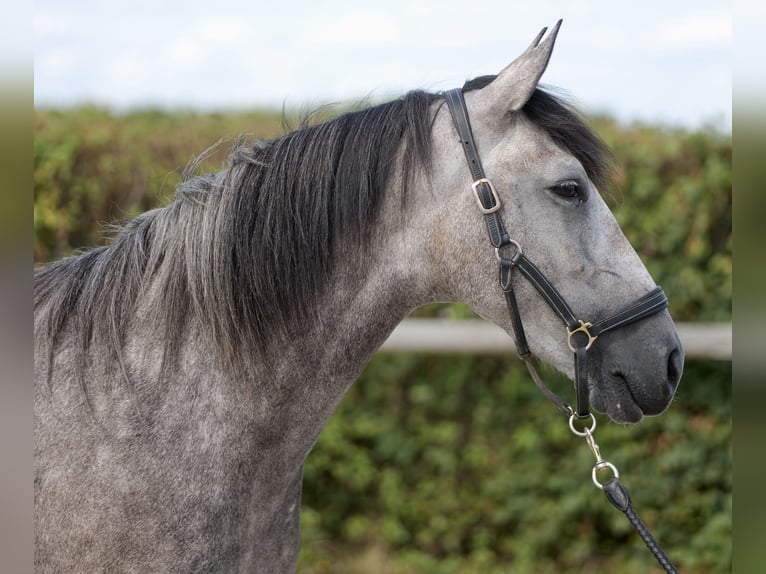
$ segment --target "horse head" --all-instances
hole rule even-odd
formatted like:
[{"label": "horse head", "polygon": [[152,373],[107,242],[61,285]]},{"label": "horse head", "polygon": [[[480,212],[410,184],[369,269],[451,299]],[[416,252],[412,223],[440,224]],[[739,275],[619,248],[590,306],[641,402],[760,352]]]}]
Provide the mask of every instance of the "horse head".
[{"label": "horse head", "polygon": [[[544,29],[522,55],[493,78],[483,78],[467,84],[462,90],[478,156],[491,183],[510,239],[550,282],[579,318],[601,318],[638,300],[656,286],[596,188],[608,181],[609,151],[570,108],[537,87],[549,60],[559,25],[543,41]],[[514,334],[506,302],[497,280],[497,252],[487,238],[484,215],[471,188],[473,179],[464,157],[464,150],[447,106],[440,106],[434,118],[434,136],[432,192],[427,200],[434,240],[423,248],[430,252],[437,296],[466,302],[479,314]],[[588,352],[588,396],[593,407],[618,422],[639,422],[644,415],[658,415],[670,404],[683,369],[683,350],[671,317],[665,309],[639,321],[601,335]],[[562,327],[561,318],[534,286],[517,272],[512,281],[530,351],[544,361],[573,378],[574,367],[566,329]]]}]

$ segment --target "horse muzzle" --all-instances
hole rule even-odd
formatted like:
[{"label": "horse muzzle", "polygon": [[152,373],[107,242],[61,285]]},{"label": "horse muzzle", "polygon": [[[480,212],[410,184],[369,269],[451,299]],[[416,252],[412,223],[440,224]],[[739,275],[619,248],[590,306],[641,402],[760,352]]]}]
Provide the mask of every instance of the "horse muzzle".
[{"label": "horse muzzle", "polygon": [[590,387],[589,391],[591,405],[597,412],[605,413],[614,421],[620,423],[637,423],[645,416],[659,415],[670,405],[682,375],[684,360],[684,350],[669,314],[664,312],[635,324],[603,335],[591,351],[589,369]]}]

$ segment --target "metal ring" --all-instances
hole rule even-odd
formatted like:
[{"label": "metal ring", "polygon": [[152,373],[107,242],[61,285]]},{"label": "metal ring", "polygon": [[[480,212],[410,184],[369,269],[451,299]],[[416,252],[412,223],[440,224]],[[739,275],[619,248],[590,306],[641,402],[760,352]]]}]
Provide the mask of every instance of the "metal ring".
[{"label": "metal ring", "polygon": [[593,325],[589,322],[585,322],[579,319],[580,326],[574,329],[567,327],[566,331],[568,336],[567,343],[570,349],[573,353],[576,352],[575,348],[572,344],[572,337],[575,333],[582,332],[588,337],[588,341],[585,347],[585,351],[589,350],[598,337],[597,335],[593,336],[588,329]]},{"label": "metal ring", "polygon": [[[511,260],[514,261],[518,259],[523,253],[522,249],[519,243],[512,239],[508,238],[508,244],[515,246],[516,251],[513,256]],[[495,247],[495,251],[496,257],[499,263],[502,263],[503,259],[500,253],[500,248],[506,245],[506,244],[499,247]]]},{"label": "metal ring", "polygon": [[574,421],[577,415],[572,414],[569,419],[569,425],[572,432],[576,435],[582,437],[587,437],[595,431],[597,425],[595,417],[592,413],[588,413],[592,420],[592,426],[584,431],[578,431],[574,426]]},{"label": "metal ring", "polygon": [[597,472],[605,468],[609,468],[613,474],[613,478],[619,478],[619,472],[615,466],[611,462],[603,461],[598,463],[593,467],[592,472],[592,479],[594,483],[599,489],[603,490],[604,486],[603,483],[599,482],[597,478]]}]

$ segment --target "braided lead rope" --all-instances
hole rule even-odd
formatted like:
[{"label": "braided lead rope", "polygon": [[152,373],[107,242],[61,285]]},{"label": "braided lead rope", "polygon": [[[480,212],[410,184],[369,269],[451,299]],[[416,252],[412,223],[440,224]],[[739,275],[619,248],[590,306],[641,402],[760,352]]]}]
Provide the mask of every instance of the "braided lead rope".
[{"label": "braided lead rope", "polygon": [[[606,497],[616,508],[624,513],[642,540],[655,558],[668,574],[680,574],[654,538],[633,507],[627,488],[619,480],[619,472],[615,466],[602,458],[599,447],[596,443],[593,436],[596,426],[596,420],[591,413],[592,421],[591,428],[586,428],[582,431],[577,430],[574,425],[575,415],[569,417],[569,425],[572,432],[576,435],[585,438],[588,446],[595,456],[596,463],[592,471],[592,480],[597,487],[605,492]],[[605,483],[598,482],[597,472],[607,468],[612,472],[613,476]]]},{"label": "braided lead rope", "polygon": [[673,574],[678,574],[678,570],[674,566],[642,521],[632,505],[629,494],[625,486],[621,483],[617,477],[611,477],[602,487],[609,501],[617,508],[625,514],[645,544],[666,572]]}]

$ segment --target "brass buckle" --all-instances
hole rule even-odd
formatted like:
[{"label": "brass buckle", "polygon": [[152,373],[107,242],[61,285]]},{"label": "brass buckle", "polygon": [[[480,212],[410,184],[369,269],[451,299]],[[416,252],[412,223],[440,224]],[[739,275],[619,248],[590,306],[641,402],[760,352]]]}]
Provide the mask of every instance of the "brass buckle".
[{"label": "brass buckle", "polygon": [[588,329],[588,328],[592,327],[592,323],[579,320],[580,326],[572,330],[567,326],[567,332],[568,338],[567,343],[572,352],[577,352],[571,342],[571,339],[574,334],[578,332],[584,332],[588,338],[588,342],[585,348],[586,351],[589,350],[593,343],[597,338],[597,336],[593,336]]},{"label": "brass buckle", "polygon": [[[486,178],[481,178],[472,183],[472,188],[480,210],[485,215],[498,211],[501,207],[501,201],[491,181]],[[478,190],[479,185],[487,185],[489,189],[495,205],[489,208],[485,208],[481,200]]]}]

